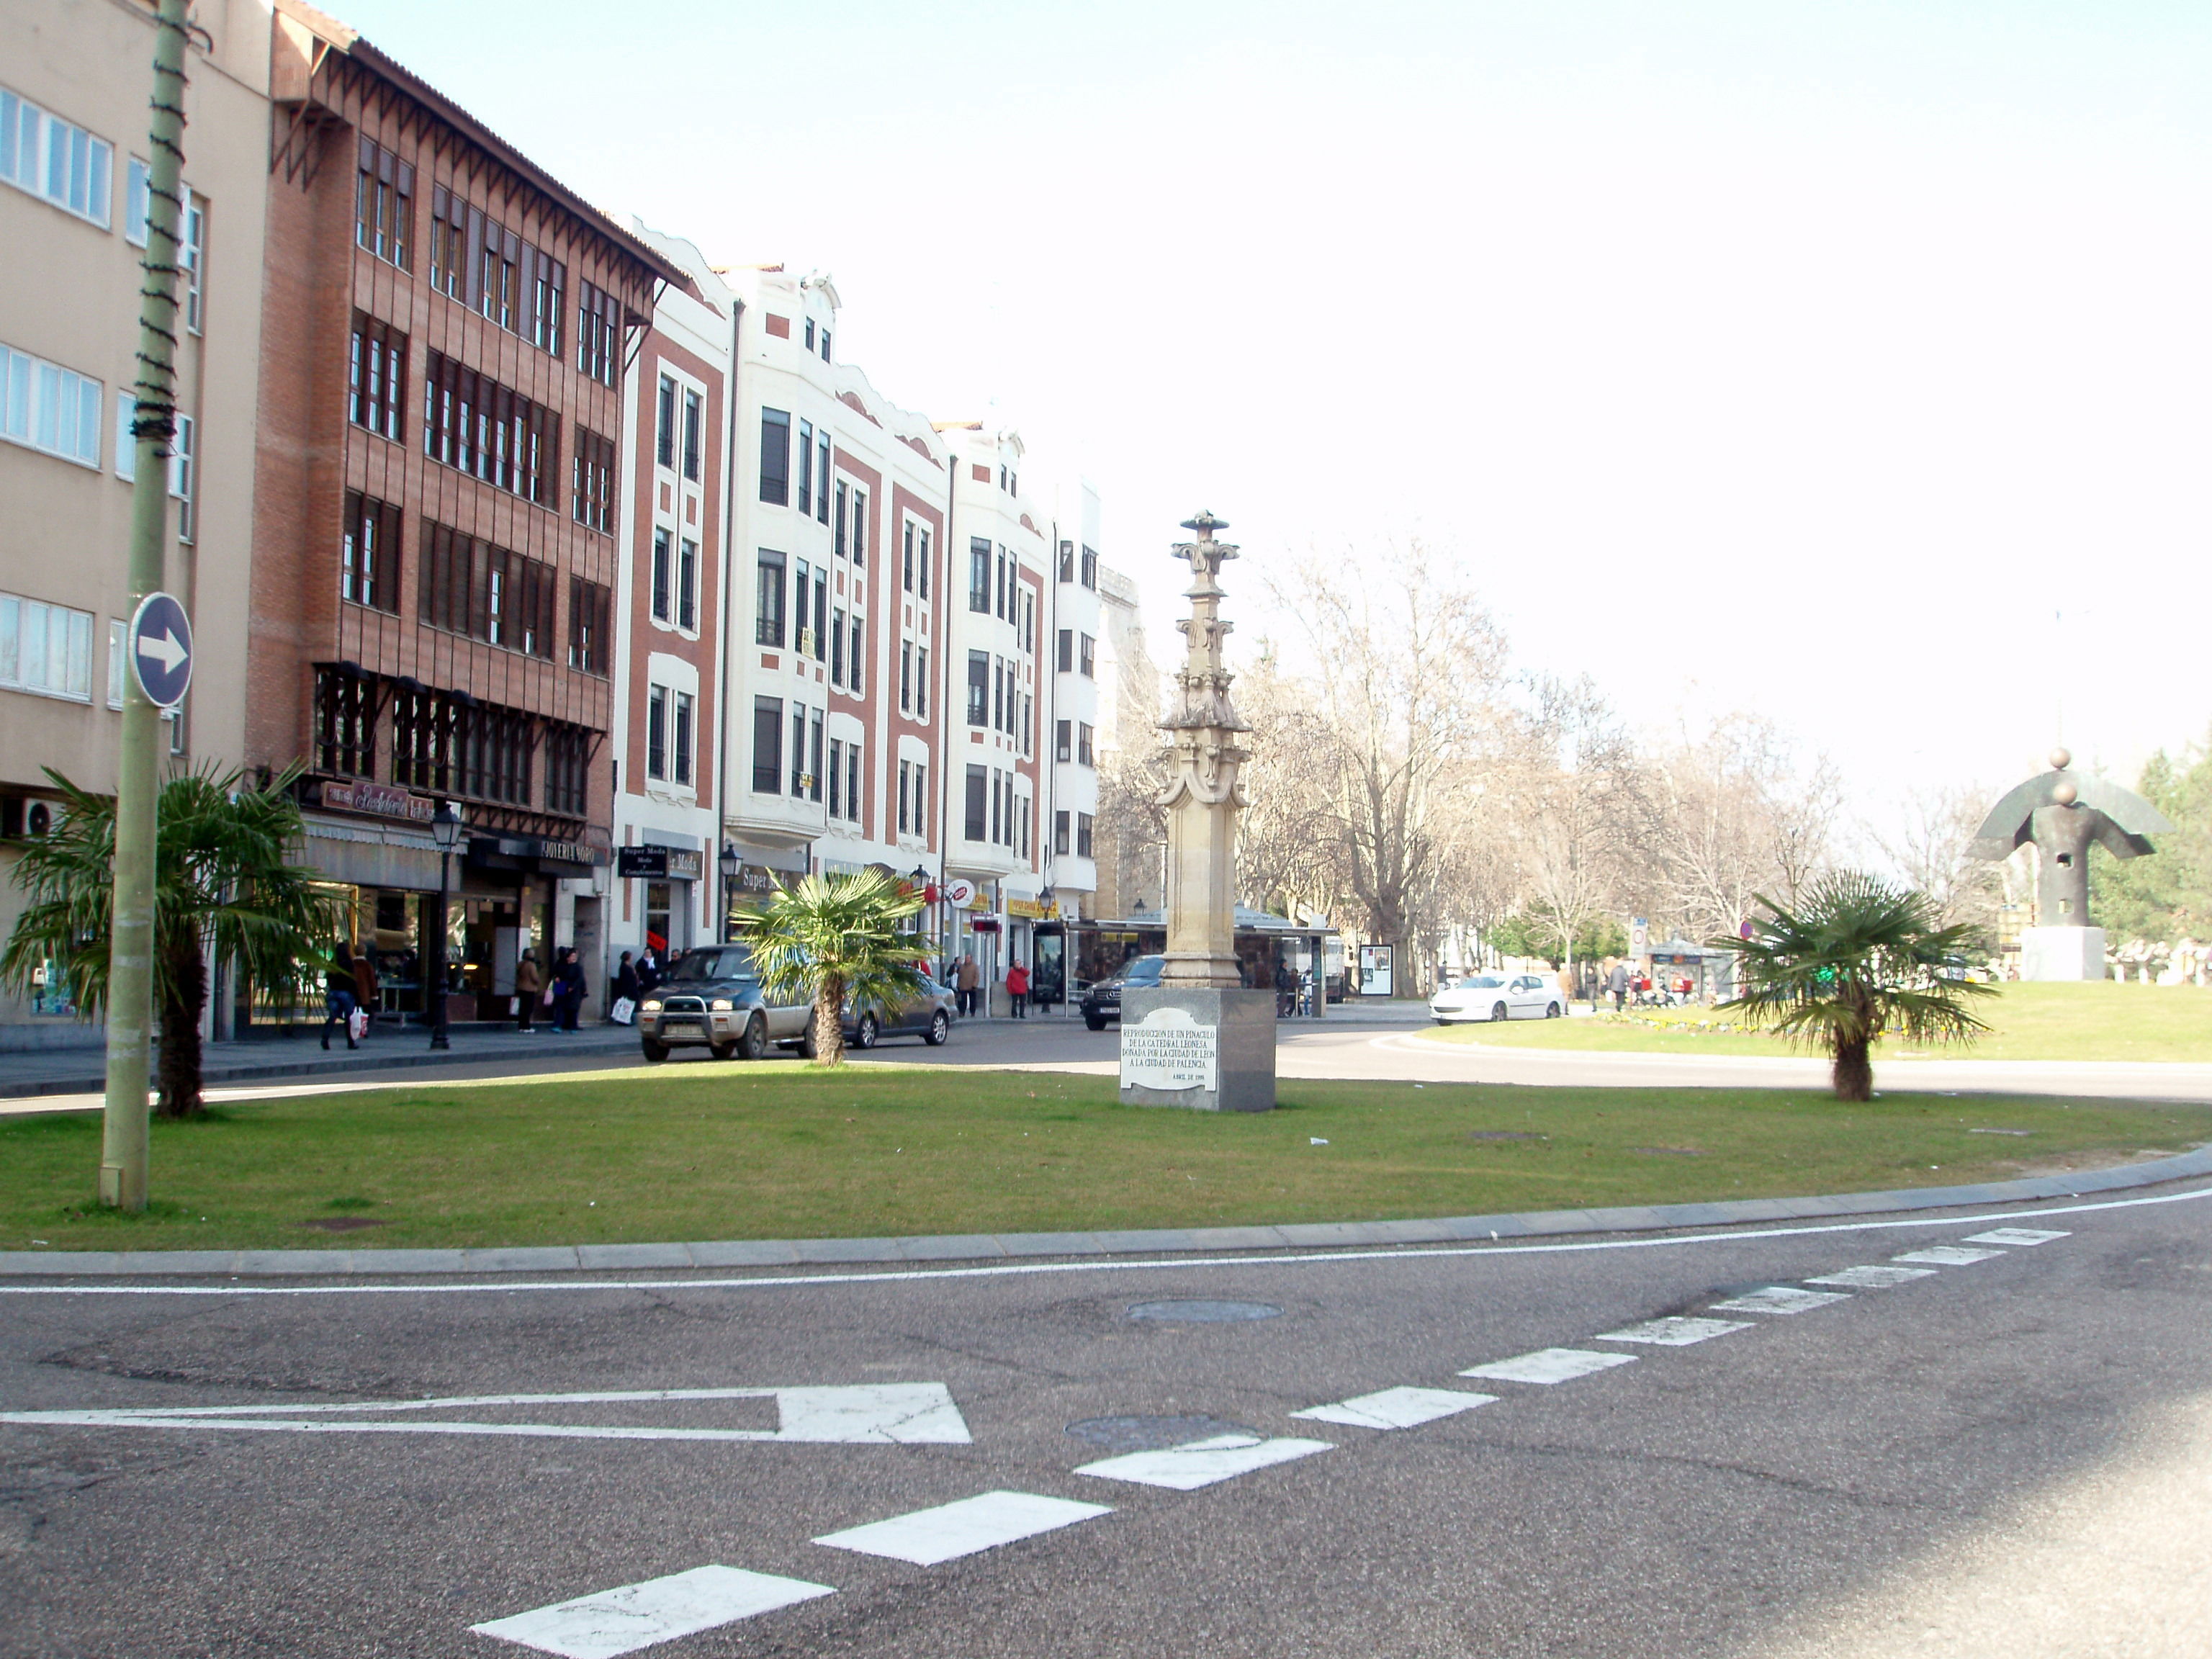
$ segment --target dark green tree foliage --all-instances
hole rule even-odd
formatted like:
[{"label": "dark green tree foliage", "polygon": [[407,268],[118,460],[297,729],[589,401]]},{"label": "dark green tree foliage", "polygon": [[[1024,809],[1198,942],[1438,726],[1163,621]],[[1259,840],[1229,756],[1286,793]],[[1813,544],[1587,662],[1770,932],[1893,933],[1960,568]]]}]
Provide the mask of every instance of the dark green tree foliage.
[{"label": "dark green tree foliage", "polygon": [[[232,964],[258,987],[307,994],[315,976],[330,967],[329,950],[343,920],[341,901],[318,885],[316,872],[285,861],[305,831],[289,773],[260,789],[244,788],[242,774],[205,769],[172,777],[157,799],[155,1006],[160,1024],[159,1109],[164,1116],[189,1117],[202,1112],[200,1021],[209,997],[209,960]],[[62,817],[49,835],[20,843],[14,880],[29,899],[0,955],[0,983],[21,994],[44,963],[52,959],[67,973],[86,1018],[104,1012],[108,982],[115,822],[113,799],[86,792],[49,768],[47,775],[64,799]]]},{"label": "dark green tree foliage", "polygon": [[765,991],[781,1000],[809,999],[814,1005],[813,1050],[820,1062],[833,1066],[843,1063],[842,1012],[848,1000],[854,1008],[896,1006],[927,993],[929,982],[916,964],[924,947],[902,925],[922,908],[925,897],[878,869],[851,874],[811,876],[771,896],[761,908],[741,916],[738,923]]},{"label": "dark green tree foliage", "polygon": [[1834,1093],[1841,1100],[1866,1102],[1872,1095],[1871,1047],[1891,1030],[1917,1045],[1967,1040],[1988,1028],[1967,1011],[1970,1000],[1994,994],[1994,987],[1959,978],[1972,933],[1968,925],[1942,926],[1931,901],[1922,892],[1894,887],[1863,872],[1845,871],[1817,879],[1793,911],[1762,899],[1770,914],[1753,923],[1753,938],[1716,938],[1712,945],[1735,952],[1739,994],[1719,1007],[1744,1013],[1798,1042],[1828,1052]]},{"label": "dark green tree foliage", "polygon": [[2137,939],[2172,944],[2185,937],[2203,941],[2212,938],[2212,734],[2205,743],[2176,758],[2159,751],[2146,765],[2136,790],[2175,823],[2174,831],[2155,837],[2155,853],[2123,862],[2099,848],[2091,849],[2092,917],[2116,945]]},{"label": "dark green tree foliage", "polygon": [[[1534,908],[1516,913],[1483,929],[1482,938],[1503,955],[1543,959],[1556,971],[1566,957],[1563,942],[1565,932],[1553,917]],[[1573,957],[1578,963],[1626,955],[1629,945],[1626,930],[1617,919],[1604,915],[1585,915],[1573,932]]]}]

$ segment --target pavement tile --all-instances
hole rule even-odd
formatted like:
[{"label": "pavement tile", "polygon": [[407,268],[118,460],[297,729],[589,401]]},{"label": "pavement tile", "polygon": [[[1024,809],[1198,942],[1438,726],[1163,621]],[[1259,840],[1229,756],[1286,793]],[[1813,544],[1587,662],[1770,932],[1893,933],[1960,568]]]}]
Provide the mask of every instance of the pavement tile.
[{"label": "pavement tile", "polygon": [[585,1245],[575,1248],[579,1266],[586,1268],[635,1268],[683,1267],[695,1265],[691,1249],[682,1243],[639,1243],[611,1245]]},{"label": "pavement tile", "polygon": [[52,1274],[67,1273],[106,1273],[124,1272],[125,1253],[110,1251],[53,1251],[0,1252],[0,1277],[13,1273]]},{"label": "pavement tile", "polygon": [[789,1240],[763,1240],[759,1241],[726,1241],[695,1243],[687,1247],[692,1265],[708,1267],[726,1267],[797,1264],[802,1260],[798,1246]]},{"label": "pavement tile", "polygon": [[902,1259],[914,1261],[999,1259],[1006,1254],[994,1237],[987,1234],[908,1237],[897,1241]]}]

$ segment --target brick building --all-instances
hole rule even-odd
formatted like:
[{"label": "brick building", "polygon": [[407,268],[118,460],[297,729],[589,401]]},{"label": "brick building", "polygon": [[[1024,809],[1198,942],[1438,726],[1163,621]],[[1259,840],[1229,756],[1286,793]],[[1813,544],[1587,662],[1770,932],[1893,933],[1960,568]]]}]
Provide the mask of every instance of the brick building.
[{"label": "brick building", "polygon": [[575,942],[590,971],[600,964],[612,836],[613,611],[622,550],[616,504],[629,482],[623,389],[626,356],[653,314],[657,289],[688,283],[679,267],[593,209],[365,40],[295,0],[276,0],[269,75],[272,102],[245,752],[270,769],[304,765],[310,860],[351,896],[356,944],[376,953],[386,1015],[420,1012],[425,895],[437,889],[440,860],[426,826],[436,799],[459,802],[469,828],[448,927],[458,967],[453,1018],[504,1017],[520,951]]}]

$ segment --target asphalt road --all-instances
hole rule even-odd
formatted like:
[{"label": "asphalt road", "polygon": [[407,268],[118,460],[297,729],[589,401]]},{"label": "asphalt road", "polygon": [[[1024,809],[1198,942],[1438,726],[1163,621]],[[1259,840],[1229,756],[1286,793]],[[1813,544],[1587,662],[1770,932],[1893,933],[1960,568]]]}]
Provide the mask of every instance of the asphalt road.
[{"label": "asphalt road", "polygon": [[[720,1621],[647,1650],[655,1655],[1087,1656],[1881,1656],[2199,1655],[2211,1650],[2212,1186],[2090,1206],[1648,1239],[1345,1255],[453,1286],[155,1285],[118,1294],[0,1286],[0,1655],[396,1656],[614,1652],[675,1626]],[[1886,1288],[1803,1283],[2006,1226],[2064,1236],[1986,1246]],[[1557,1384],[1461,1376],[1462,1370],[1555,1347],[1630,1359]],[[1495,1396],[1488,1404],[1394,1397],[1348,1413],[1464,1407],[1398,1430],[1292,1414],[1395,1388]],[[1795,1315],[1713,1306],[1774,1283],[1849,1293]],[[1741,1326],[1690,1346],[1656,1346],[1607,1334],[1673,1316]],[[688,1400],[512,1401],[508,1395],[725,1389],[845,1389]],[[1131,1316],[1141,1304],[1255,1304],[1271,1316],[1210,1322]],[[1222,1445],[1092,1474],[1083,1466],[1218,1436]],[[75,1423],[21,1413],[170,1412]],[[401,1413],[357,1407],[410,1399],[457,1402]]]}]

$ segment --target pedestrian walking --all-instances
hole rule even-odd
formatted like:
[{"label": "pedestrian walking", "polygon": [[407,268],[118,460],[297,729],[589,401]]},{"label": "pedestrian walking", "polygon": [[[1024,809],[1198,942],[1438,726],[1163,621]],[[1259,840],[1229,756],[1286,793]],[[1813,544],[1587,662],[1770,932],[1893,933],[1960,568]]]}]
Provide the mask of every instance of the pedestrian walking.
[{"label": "pedestrian walking", "polygon": [[1607,988],[1612,997],[1617,1012],[1624,1010],[1631,980],[1624,963],[1615,962],[1607,982]]},{"label": "pedestrian walking", "polygon": [[358,1047],[352,1034],[351,1016],[357,1005],[357,993],[350,945],[341,939],[333,948],[332,964],[325,974],[326,1017],[321,1033],[321,1048],[329,1050],[331,1026],[336,1024],[345,1036],[348,1049]]},{"label": "pedestrian walking", "polygon": [[956,980],[957,1011],[961,1018],[973,1018],[976,1012],[978,994],[981,981],[980,970],[972,955],[963,955],[960,960]]},{"label": "pedestrian walking", "polygon": [[562,951],[561,962],[556,975],[556,1029],[572,1033],[578,1031],[580,1007],[586,998],[586,987],[580,957],[573,946]]},{"label": "pedestrian walking", "polygon": [[379,977],[373,950],[360,950],[354,952],[353,968],[357,1007],[365,1014],[362,1034],[365,1037],[380,1006]]},{"label": "pedestrian walking", "polygon": [[1026,965],[1018,959],[1008,969],[1006,982],[1013,1018],[1026,1019],[1031,981],[1030,972]]},{"label": "pedestrian walking", "polygon": [[532,1032],[537,1029],[532,1022],[544,987],[543,975],[536,958],[534,949],[525,949],[516,968],[515,981],[518,1030],[522,1032]]}]

